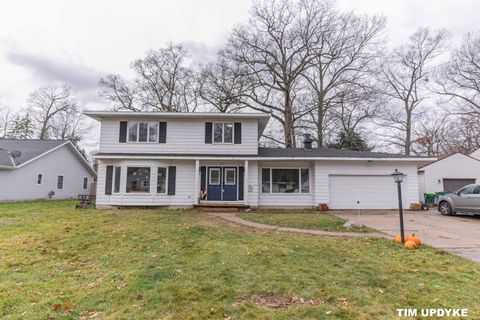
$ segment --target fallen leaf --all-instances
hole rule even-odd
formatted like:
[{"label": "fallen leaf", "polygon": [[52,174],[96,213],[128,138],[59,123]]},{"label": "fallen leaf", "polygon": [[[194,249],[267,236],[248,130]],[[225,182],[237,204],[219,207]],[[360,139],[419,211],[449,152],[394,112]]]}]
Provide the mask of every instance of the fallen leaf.
[{"label": "fallen leaf", "polygon": [[379,292],[382,294],[384,294],[384,291],[381,289],[379,289]]},{"label": "fallen leaf", "polygon": [[55,304],[52,306],[52,310],[54,311],[58,311],[62,306],[62,304]]},{"label": "fallen leaf", "polygon": [[331,311],[326,311],[325,314],[327,315],[329,315],[333,312]]}]

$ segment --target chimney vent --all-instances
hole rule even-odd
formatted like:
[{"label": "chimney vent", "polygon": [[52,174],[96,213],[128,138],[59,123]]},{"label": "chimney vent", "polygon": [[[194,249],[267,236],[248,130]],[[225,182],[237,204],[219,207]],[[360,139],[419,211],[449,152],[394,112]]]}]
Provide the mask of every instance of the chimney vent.
[{"label": "chimney vent", "polygon": [[312,145],[313,139],[312,139],[310,134],[305,134],[304,137],[303,146],[305,150],[312,150]]}]

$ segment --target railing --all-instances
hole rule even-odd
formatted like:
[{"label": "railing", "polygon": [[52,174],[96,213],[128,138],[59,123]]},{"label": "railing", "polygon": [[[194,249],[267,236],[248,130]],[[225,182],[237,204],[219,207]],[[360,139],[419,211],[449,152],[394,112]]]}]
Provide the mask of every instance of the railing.
[{"label": "railing", "polygon": [[91,203],[95,202],[96,198],[96,195],[78,195],[78,199],[82,204],[85,203]]}]

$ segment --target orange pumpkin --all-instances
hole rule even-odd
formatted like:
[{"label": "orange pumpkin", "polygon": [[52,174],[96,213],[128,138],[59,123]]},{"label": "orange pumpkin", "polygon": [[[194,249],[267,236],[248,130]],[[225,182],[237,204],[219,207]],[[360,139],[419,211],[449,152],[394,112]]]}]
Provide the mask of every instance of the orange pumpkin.
[{"label": "orange pumpkin", "polygon": [[406,238],[406,241],[411,241],[416,242],[414,243],[418,246],[417,247],[421,245],[421,239],[414,234],[410,235]]},{"label": "orange pumpkin", "polygon": [[401,243],[402,241],[401,236],[399,235],[395,237],[393,241],[397,243]]},{"label": "orange pumpkin", "polygon": [[411,249],[416,249],[417,247],[416,243],[414,241],[410,240],[409,240],[407,241],[406,241],[404,245],[406,247],[404,248]]}]

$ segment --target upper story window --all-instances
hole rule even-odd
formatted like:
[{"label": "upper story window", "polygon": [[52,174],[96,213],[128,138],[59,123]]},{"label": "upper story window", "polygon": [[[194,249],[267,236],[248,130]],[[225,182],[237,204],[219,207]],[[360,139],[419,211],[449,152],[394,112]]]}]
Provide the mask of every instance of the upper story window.
[{"label": "upper story window", "polygon": [[216,143],[233,143],[234,130],[234,126],[233,123],[214,123],[213,126],[213,142]]},{"label": "upper story window", "polygon": [[159,122],[140,122],[128,121],[128,142],[147,142],[154,143],[158,142],[159,128]]}]

